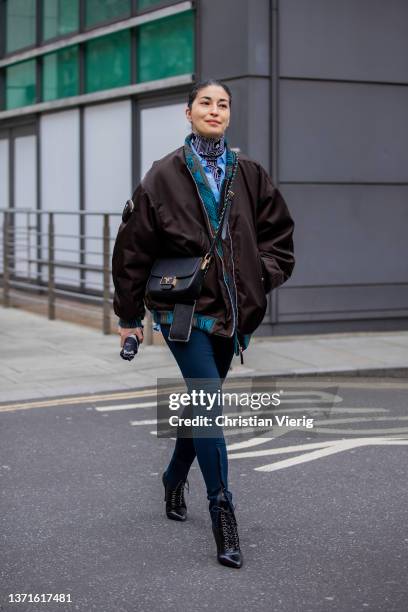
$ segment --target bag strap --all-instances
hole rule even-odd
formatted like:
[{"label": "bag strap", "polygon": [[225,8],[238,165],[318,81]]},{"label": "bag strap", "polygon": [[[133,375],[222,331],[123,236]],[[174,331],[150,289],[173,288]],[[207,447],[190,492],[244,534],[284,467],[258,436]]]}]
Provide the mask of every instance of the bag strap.
[{"label": "bag strap", "polygon": [[208,269],[211,262],[216,243],[220,235],[222,230],[225,223],[227,208],[229,208],[231,200],[235,193],[229,190],[227,197],[225,201],[221,215],[221,220],[220,222],[209,249],[204,257],[201,265],[201,269],[207,272]]},{"label": "bag strap", "polygon": [[219,224],[215,235],[213,239],[209,250],[207,255],[211,255],[214,250],[217,241],[222,231],[223,227],[225,223],[227,207],[230,205],[231,200],[233,196],[233,192],[229,191],[222,210]]}]

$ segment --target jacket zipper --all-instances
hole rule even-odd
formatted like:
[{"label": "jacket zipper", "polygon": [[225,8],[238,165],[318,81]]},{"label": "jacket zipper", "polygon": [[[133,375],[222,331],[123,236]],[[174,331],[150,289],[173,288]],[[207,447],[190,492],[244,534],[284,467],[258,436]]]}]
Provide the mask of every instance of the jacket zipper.
[{"label": "jacket zipper", "polygon": [[[229,227],[229,225],[228,224],[227,229],[231,247],[231,257],[233,269],[233,277],[232,275],[234,285],[235,293],[235,300],[237,312],[237,331],[238,329],[239,314],[238,309],[238,298],[236,285],[235,280],[235,268],[234,263],[233,248],[232,239]],[[237,339],[239,350],[240,360],[241,364],[244,364],[243,349],[238,339],[238,332],[237,335]]]},{"label": "jacket zipper", "polygon": [[[217,249],[217,245],[215,245],[215,252],[218,256],[222,264],[223,273],[223,277],[224,283],[227,289],[231,305],[232,315],[233,313],[233,328],[230,337],[234,337],[233,336],[235,332],[236,324],[235,311],[231,294],[228,285],[225,280],[225,271],[223,259],[219,254]],[[197,185],[192,174],[190,169],[187,164],[186,164],[193,181],[201,203],[208,221],[208,223],[211,233],[211,224],[206,208],[202,199]],[[228,193],[226,189],[225,188],[225,193]],[[241,364],[242,362],[242,354],[241,356]],[[234,285],[235,287],[235,280]]]}]

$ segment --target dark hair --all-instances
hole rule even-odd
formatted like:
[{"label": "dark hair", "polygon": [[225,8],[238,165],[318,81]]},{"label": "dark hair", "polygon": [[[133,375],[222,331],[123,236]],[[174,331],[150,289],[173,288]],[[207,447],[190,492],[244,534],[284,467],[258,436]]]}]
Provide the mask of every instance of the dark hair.
[{"label": "dark hair", "polygon": [[214,85],[219,86],[223,88],[229,97],[229,101],[230,107],[232,102],[232,95],[230,90],[228,86],[224,83],[215,79],[207,79],[209,80],[204,80],[194,84],[192,88],[189,93],[188,100],[187,104],[191,111],[192,105],[199,91],[204,88],[208,86]]}]

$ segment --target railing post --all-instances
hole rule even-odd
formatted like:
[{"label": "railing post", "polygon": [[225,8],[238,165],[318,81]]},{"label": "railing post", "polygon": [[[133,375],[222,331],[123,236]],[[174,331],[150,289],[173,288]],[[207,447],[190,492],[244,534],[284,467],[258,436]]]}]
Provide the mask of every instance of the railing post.
[{"label": "railing post", "polygon": [[110,235],[109,214],[104,214],[103,217],[103,334],[110,334]]},{"label": "railing post", "polygon": [[10,299],[9,290],[10,286],[9,273],[8,250],[9,219],[9,215],[8,212],[4,212],[3,237],[3,304],[6,309],[10,306]]},{"label": "railing post", "polygon": [[48,213],[48,260],[49,258],[48,267],[48,317],[51,321],[55,319],[55,281],[54,258],[54,217],[53,213]]},{"label": "railing post", "polygon": [[27,276],[30,281],[31,279],[31,263],[30,259],[31,259],[30,238],[30,230],[31,232],[30,224],[30,212],[28,211],[27,210],[26,217],[27,240],[26,248],[27,252]]}]

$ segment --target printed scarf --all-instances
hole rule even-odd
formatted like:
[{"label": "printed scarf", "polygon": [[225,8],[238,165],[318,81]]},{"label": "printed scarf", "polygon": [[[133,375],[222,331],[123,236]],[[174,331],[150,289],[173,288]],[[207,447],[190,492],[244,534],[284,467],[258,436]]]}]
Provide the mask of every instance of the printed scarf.
[{"label": "printed scarf", "polygon": [[225,141],[224,136],[218,139],[208,138],[192,132],[191,142],[199,155],[205,159],[207,166],[210,170],[213,176],[217,186],[220,190],[221,170],[218,166],[218,158],[224,153],[225,147]]}]

